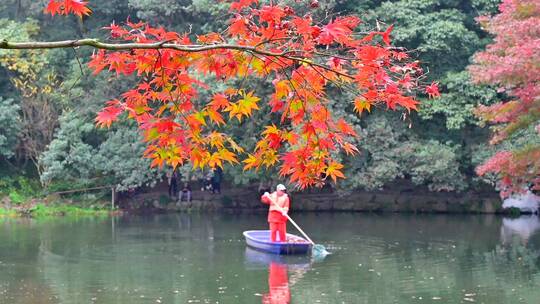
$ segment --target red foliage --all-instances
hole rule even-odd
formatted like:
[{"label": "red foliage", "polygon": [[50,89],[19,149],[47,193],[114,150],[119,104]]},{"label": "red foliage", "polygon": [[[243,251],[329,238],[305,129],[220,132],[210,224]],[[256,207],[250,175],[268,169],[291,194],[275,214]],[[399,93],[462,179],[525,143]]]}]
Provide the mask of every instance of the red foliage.
[{"label": "red foliage", "polygon": [[[140,83],[98,114],[97,124],[108,126],[122,111],[137,122],[149,145],[145,156],[153,159],[153,165],[180,165],[188,161],[196,167],[221,166],[226,162],[237,163],[244,150],[220,126],[230,124],[232,119],[241,123],[259,109],[261,103],[268,103],[281,120],[279,126],[265,126],[254,150],[245,154],[244,170],[279,165],[281,176],[287,176],[301,188],[314,185],[321,185],[329,178],[335,181],[344,177],[342,171],[343,165],[335,161],[332,155],[341,150],[353,155],[359,150],[350,142],[356,135],[353,127],[342,118],[336,119],[329,110],[327,90],[330,86],[338,86],[354,93],[356,97],[350,106],[359,112],[381,105],[391,109],[415,110],[418,103],[412,95],[419,86],[417,77],[422,74],[417,62],[408,62],[407,54],[390,47],[392,26],[383,32],[375,32],[362,36],[354,31],[361,20],[353,16],[338,17],[325,23],[315,23],[310,14],[298,15],[289,7],[269,4],[259,5],[257,0],[241,0],[231,4],[232,17],[226,34],[211,33],[200,35],[195,42],[185,35],[141,23],[135,24],[129,22],[124,26],[110,25],[111,38],[119,42],[154,43],[163,41],[186,49],[135,49],[127,51],[99,51],[93,55],[89,65],[97,73],[106,69],[120,76],[135,74],[140,77]],[[243,88],[230,88],[222,92],[216,92],[210,101],[200,100],[198,92],[207,86],[196,78],[198,73],[214,75],[216,80],[226,82],[232,79],[254,78],[271,79],[275,92],[264,99]],[[435,84],[428,88],[427,93],[434,96],[439,94]]]},{"label": "red foliage", "polygon": [[[470,67],[471,73],[476,81],[498,85],[501,91],[505,91],[513,100],[493,105],[488,107],[482,106],[477,109],[477,114],[487,122],[495,124],[495,134],[491,142],[496,144],[519,132],[537,126],[540,116],[540,0],[504,0],[500,6],[500,14],[492,17],[480,17],[479,21],[494,37],[494,42],[487,46],[486,50],[475,55],[474,60],[475,64]],[[498,153],[477,169],[480,175],[487,173],[495,173],[500,176],[505,196],[515,190],[520,191],[525,183],[533,183],[536,188],[540,187],[539,179],[540,159],[538,152],[540,147],[536,146],[528,146],[522,149],[511,151],[505,151]]]},{"label": "red foliage", "polygon": [[426,93],[427,93],[429,97],[436,97],[440,96],[439,88],[438,87],[438,83],[432,83],[432,84],[426,87]]},{"label": "red foliage", "polygon": [[81,17],[84,15],[88,15],[92,12],[87,6],[87,2],[79,0],[50,0],[45,10],[46,13],[50,13],[51,15],[60,14],[67,15],[72,13]]}]

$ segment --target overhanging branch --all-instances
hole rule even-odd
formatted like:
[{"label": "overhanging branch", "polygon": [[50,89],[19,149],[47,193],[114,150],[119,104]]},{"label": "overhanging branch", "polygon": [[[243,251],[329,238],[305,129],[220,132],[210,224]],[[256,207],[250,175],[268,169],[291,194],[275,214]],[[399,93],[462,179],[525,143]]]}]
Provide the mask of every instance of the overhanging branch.
[{"label": "overhanging branch", "polygon": [[138,49],[172,49],[187,52],[200,52],[218,49],[231,49],[245,51],[255,51],[255,47],[235,45],[231,44],[196,45],[182,45],[174,43],[161,42],[145,43],[107,43],[101,42],[97,39],[88,38],[86,39],[40,42],[11,42],[4,40],[0,42],[0,49],[43,49],[66,48],[85,46],[101,49],[116,51]]},{"label": "overhanging branch", "polygon": [[101,42],[97,39],[88,38],[86,39],[55,41],[39,42],[10,42],[6,40],[0,41],[0,49],[26,50],[39,49],[71,48],[84,46],[113,51],[117,51],[139,49],[171,49],[184,52],[192,53],[223,49],[236,50],[270,57],[283,58],[296,61],[321,68],[347,78],[353,79],[354,77],[350,75],[333,69],[327,66],[303,58],[287,55],[287,52],[276,53],[264,50],[255,46],[247,46],[231,44],[195,45],[187,45],[165,42],[141,43],[107,43]]}]

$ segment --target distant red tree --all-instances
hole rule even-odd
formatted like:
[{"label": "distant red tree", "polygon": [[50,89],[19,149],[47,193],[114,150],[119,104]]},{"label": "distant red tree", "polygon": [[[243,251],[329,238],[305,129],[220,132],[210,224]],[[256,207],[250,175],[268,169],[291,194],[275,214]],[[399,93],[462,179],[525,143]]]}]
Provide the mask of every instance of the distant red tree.
[{"label": "distant red tree", "polygon": [[[535,137],[540,134],[540,0],[504,0],[500,6],[500,13],[492,17],[482,17],[478,20],[483,27],[495,37],[492,44],[488,45],[485,51],[477,53],[474,58],[474,63],[470,68],[474,81],[497,85],[510,96],[511,100],[488,106],[480,106],[476,112],[483,120],[494,125],[494,133],[491,143],[497,144],[514,136],[523,136],[522,132],[535,128]],[[534,189],[540,190],[540,145],[531,143],[511,150],[505,150],[498,152],[477,169],[478,174],[494,173],[500,176],[501,195],[506,196],[516,191],[522,191],[524,186],[532,184]]]}]

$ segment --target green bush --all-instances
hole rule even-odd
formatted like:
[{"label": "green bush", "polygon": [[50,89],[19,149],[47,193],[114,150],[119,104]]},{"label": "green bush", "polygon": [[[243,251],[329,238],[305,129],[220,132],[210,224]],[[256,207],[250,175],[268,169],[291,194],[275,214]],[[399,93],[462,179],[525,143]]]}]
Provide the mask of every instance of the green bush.
[{"label": "green bush", "polygon": [[19,204],[24,202],[25,200],[25,199],[20,193],[16,191],[11,191],[13,192],[10,192],[8,196],[9,196],[10,200],[14,203]]},{"label": "green bush", "polygon": [[8,210],[3,208],[0,208],[0,217],[9,216],[15,216],[16,214],[16,212],[12,210]]},{"label": "green bush", "polygon": [[107,216],[109,213],[109,211],[105,209],[87,208],[82,208],[78,206],[68,205],[52,205],[46,206],[42,204],[38,204],[29,210],[30,214],[34,217],[55,216],[61,215],[64,216]]},{"label": "green bush", "polygon": [[8,196],[12,202],[19,204],[24,202],[30,199],[41,195],[41,188],[38,180],[36,179],[29,178],[25,176],[21,176],[15,177],[8,176],[0,178],[0,196]]}]

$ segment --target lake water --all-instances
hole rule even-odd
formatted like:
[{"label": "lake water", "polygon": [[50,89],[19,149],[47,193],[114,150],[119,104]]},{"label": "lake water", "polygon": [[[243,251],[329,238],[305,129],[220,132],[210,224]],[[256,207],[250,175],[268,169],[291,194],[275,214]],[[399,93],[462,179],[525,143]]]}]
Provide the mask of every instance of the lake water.
[{"label": "lake water", "polygon": [[313,261],[306,257],[279,258],[246,249],[242,235],[243,230],[266,228],[265,215],[191,215],[185,214],[89,219],[0,219],[0,303],[288,303],[322,303],[540,303],[540,223],[537,217],[510,219],[495,216],[399,215],[310,213],[293,215],[316,242],[324,244],[333,254],[320,261]]}]

